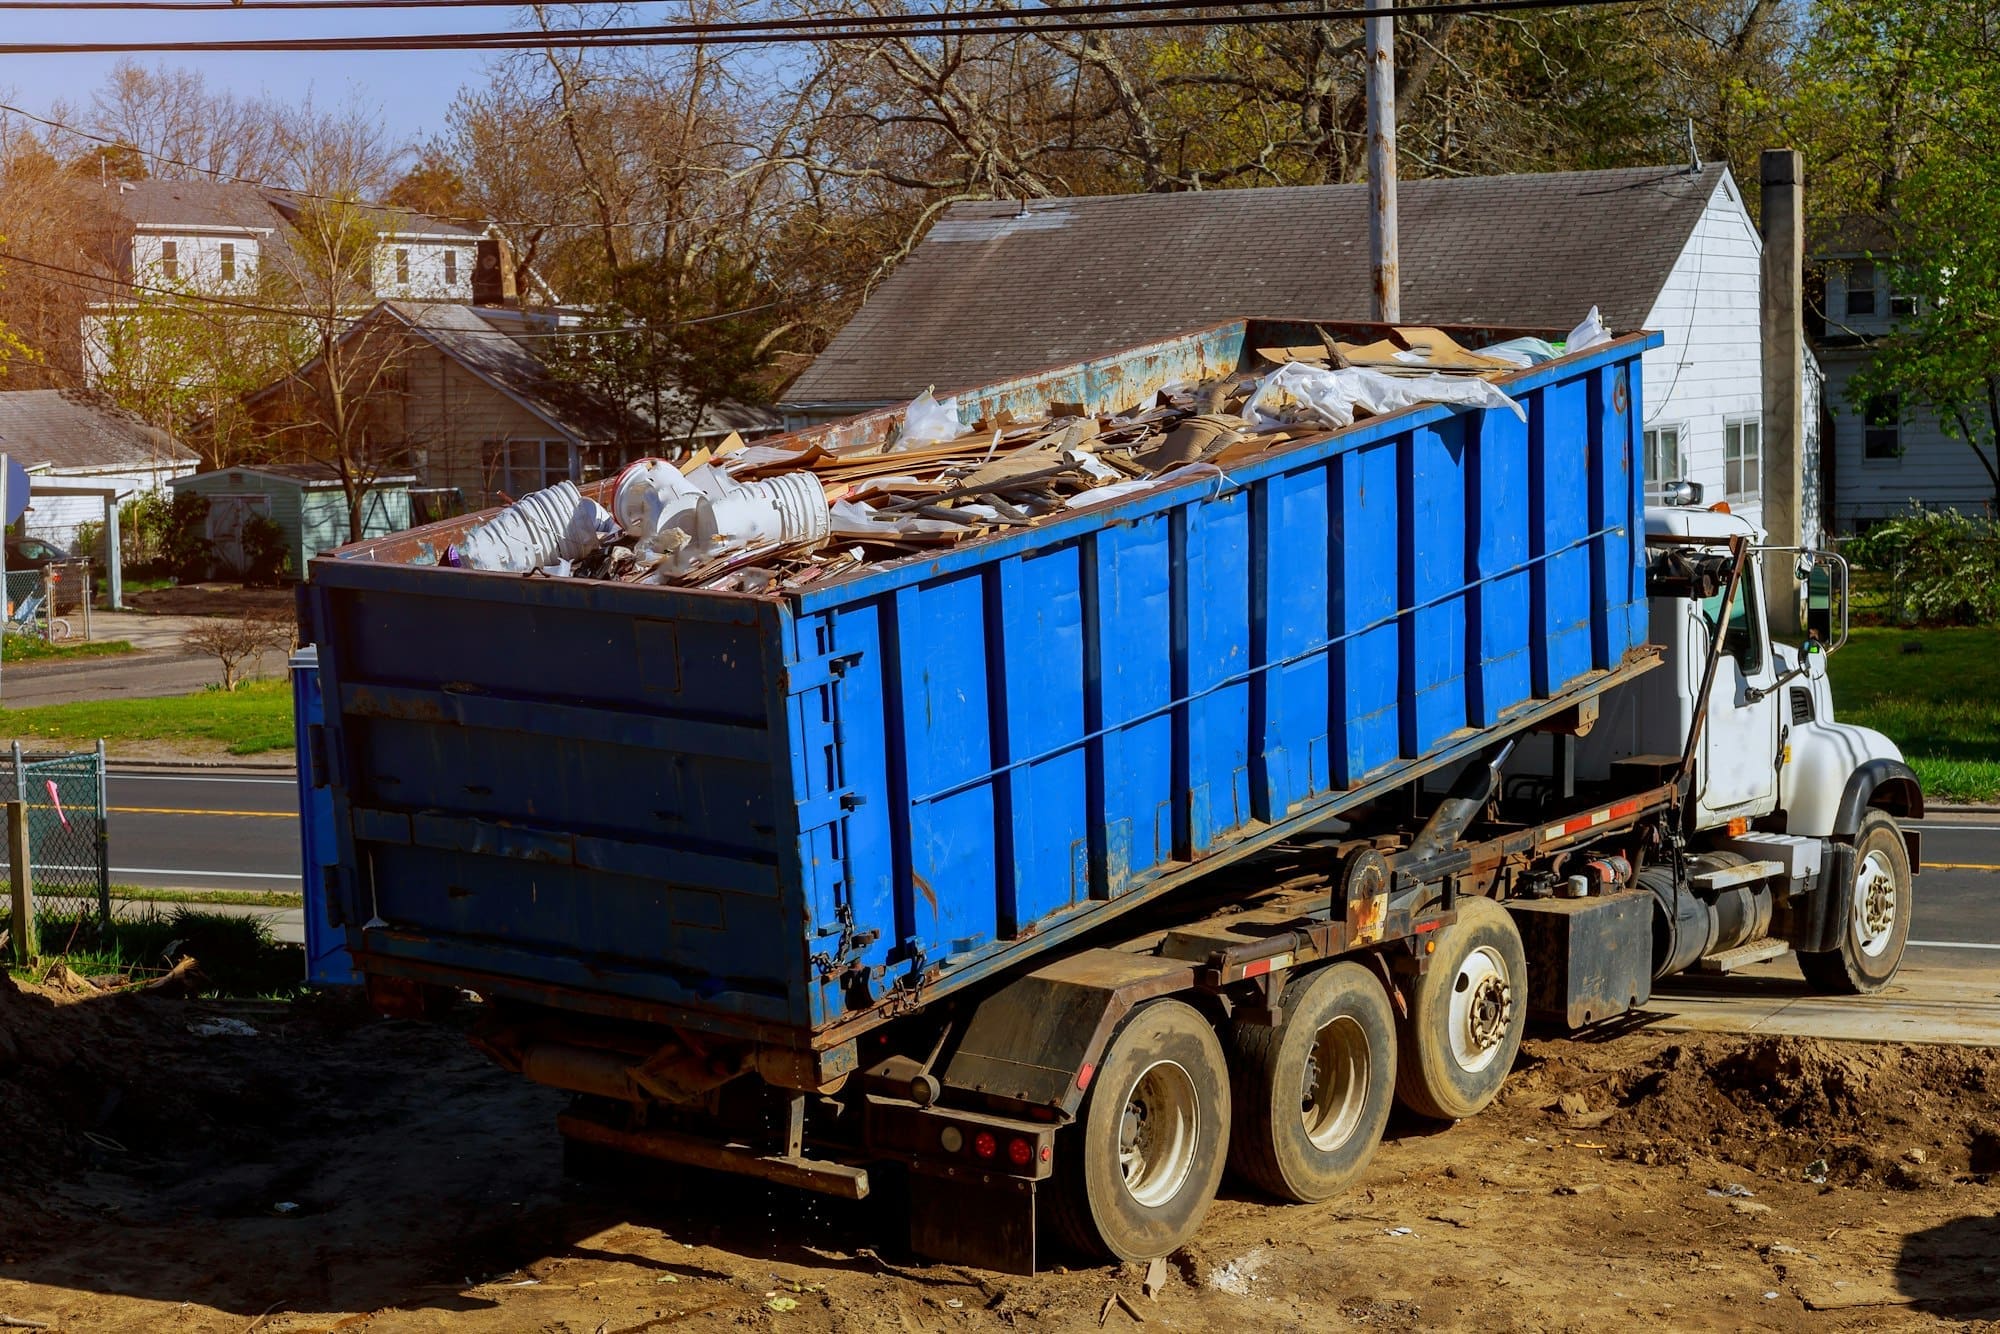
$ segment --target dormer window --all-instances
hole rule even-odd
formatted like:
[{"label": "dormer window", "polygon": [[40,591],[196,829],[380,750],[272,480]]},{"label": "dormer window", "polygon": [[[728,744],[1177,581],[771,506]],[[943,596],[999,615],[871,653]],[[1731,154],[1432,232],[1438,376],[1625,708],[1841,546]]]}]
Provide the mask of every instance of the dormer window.
[{"label": "dormer window", "polygon": [[173,240],[163,240],[161,244],[161,254],[160,265],[163,278],[170,281],[177,280],[179,275],[178,252],[177,242]]},{"label": "dormer window", "polygon": [[225,283],[233,282],[236,277],[236,250],[233,242],[222,242],[219,246],[220,278]]},{"label": "dormer window", "polygon": [[407,285],[410,280],[409,253],[407,249],[398,249],[395,256],[396,276],[396,282],[400,285]]},{"label": "dormer window", "polygon": [[444,281],[447,286],[454,286],[457,281],[457,253],[455,249],[448,248],[443,251],[443,269]]}]

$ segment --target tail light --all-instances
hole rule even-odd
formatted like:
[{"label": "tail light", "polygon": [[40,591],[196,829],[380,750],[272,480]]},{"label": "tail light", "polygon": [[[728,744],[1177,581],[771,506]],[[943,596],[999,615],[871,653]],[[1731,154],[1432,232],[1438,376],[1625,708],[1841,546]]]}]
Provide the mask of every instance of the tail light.
[{"label": "tail light", "polygon": [[996,1138],[990,1131],[980,1131],[975,1134],[972,1141],[973,1152],[978,1158],[990,1160],[996,1156],[998,1145]]}]

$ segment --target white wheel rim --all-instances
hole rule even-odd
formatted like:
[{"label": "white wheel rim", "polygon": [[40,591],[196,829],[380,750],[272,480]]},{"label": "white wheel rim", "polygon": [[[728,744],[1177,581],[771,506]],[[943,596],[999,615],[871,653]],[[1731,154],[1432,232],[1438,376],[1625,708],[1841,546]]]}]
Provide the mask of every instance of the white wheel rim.
[{"label": "white wheel rim", "polygon": [[1888,856],[1879,849],[1866,854],[1856,878],[1851,914],[1851,927],[1857,947],[1865,957],[1879,957],[1889,948],[1894,932],[1898,907],[1897,885],[1894,868]]},{"label": "white wheel rim", "polygon": [[1370,1070],[1370,1050],[1366,1033],[1353,1018],[1339,1015],[1316,1033],[1307,1053],[1301,1092],[1301,1115],[1307,1137],[1321,1151],[1335,1151],[1349,1140],[1362,1118]]},{"label": "white wheel rim", "polygon": [[1471,952],[1461,964],[1453,983],[1449,1008],[1449,1045],[1456,1064],[1469,1073],[1486,1069],[1497,1057],[1512,1019],[1513,998],[1504,960],[1493,948],[1483,946]]},{"label": "white wheel rim", "polygon": [[1128,1194],[1142,1207],[1158,1208],[1175,1198],[1192,1170],[1200,1127],[1199,1101],[1192,1078],[1182,1066],[1172,1061],[1159,1061],[1140,1073],[1128,1092],[1119,1128],[1118,1159],[1123,1183]]}]

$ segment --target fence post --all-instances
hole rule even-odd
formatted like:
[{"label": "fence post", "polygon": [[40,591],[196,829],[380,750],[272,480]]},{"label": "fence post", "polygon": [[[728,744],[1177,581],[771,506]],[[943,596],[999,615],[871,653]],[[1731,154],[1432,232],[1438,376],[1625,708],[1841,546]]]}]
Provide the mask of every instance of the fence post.
[{"label": "fence post", "polygon": [[96,744],[97,770],[97,866],[101,925],[108,929],[111,919],[108,858],[108,766],[105,740],[100,737]]},{"label": "fence post", "polygon": [[11,882],[11,937],[15,962],[25,968],[40,954],[35,923],[27,806],[23,801],[7,802],[6,810]]}]

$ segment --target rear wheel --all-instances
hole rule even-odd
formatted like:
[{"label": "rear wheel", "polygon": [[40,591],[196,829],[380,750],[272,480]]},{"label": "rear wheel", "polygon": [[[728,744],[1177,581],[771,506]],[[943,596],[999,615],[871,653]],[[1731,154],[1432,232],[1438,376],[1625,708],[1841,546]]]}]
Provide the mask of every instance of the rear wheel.
[{"label": "rear wheel", "polygon": [[1907,944],[1914,890],[1907,852],[1899,826],[1889,814],[1871,810],[1863,819],[1856,838],[1854,881],[1846,897],[1840,948],[1822,953],[1799,953],[1799,962],[1807,982],[1818,991],[1845,994],[1864,994],[1882,990],[1894,977]]},{"label": "rear wheel", "polygon": [[1146,1260],[1173,1252],[1197,1230],[1219,1184],[1229,1139],[1230,1099],[1222,1048],[1207,1020],[1186,1003],[1163,999],[1140,1007],[1123,1024],[1105,1052],[1068,1143],[1058,1150],[1057,1177],[1049,1194],[1050,1221],[1067,1242],[1078,1249],[1126,1260]]},{"label": "rear wheel", "polygon": [[1397,1098],[1412,1112],[1431,1119],[1456,1120],[1474,1115],[1494,1099],[1511,1069],[1525,1029],[1527,1003],[1525,953],[1518,928],[1505,908],[1488,898],[1469,896],[1457,899],[1457,922],[1436,932],[1429,967],[1414,987],[1408,1018],[1398,1022]]},{"label": "rear wheel", "polygon": [[1361,1175],[1379,1142],[1393,1100],[1396,1058],[1393,1014],[1381,983],[1361,964],[1342,961],[1302,980],[1295,994],[1287,991],[1283,1022],[1277,1026],[1234,1024],[1229,1035],[1233,1124],[1229,1162],[1244,1178],[1271,1194],[1299,1202],[1318,1202],[1345,1190]]}]

